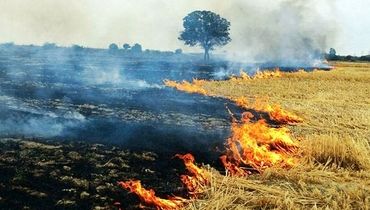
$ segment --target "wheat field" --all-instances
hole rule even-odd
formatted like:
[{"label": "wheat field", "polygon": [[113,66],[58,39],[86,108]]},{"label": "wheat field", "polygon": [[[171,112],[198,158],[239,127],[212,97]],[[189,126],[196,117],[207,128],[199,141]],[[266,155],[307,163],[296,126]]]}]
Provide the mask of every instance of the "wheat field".
[{"label": "wheat field", "polygon": [[297,154],[300,163],[289,170],[278,168],[270,168],[259,174],[241,178],[222,175],[213,169],[207,169],[212,173],[211,186],[204,186],[206,194],[192,201],[188,209],[220,210],[225,209],[370,209],[370,81],[370,63],[332,63],[336,67],[330,71],[323,71],[288,73],[279,78],[251,80],[236,79],[221,81],[208,81],[201,85],[210,95],[229,98],[244,96],[253,100],[254,97],[265,97],[272,103],[278,103],[284,108],[297,114],[303,118],[304,122],[294,126],[289,126],[293,136],[298,141],[299,147]]}]

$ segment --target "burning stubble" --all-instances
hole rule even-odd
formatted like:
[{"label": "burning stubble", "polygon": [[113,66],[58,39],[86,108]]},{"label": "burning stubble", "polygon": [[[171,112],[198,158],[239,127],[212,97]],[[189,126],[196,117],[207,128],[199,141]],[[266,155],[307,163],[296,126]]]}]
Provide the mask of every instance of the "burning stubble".
[{"label": "burning stubble", "polygon": [[[291,113],[280,108],[280,106],[262,105],[256,102],[253,106],[260,110],[267,111],[272,119],[280,123],[280,127],[270,127],[263,118],[256,122],[252,122],[253,114],[247,111],[243,113],[240,121],[232,115],[231,133],[225,144],[225,154],[220,157],[221,162],[228,173],[233,176],[246,177],[253,172],[257,172],[261,173],[268,168],[276,166],[283,168],[289,168],[295,165],[298,161],[295,155],[298,145],[291,136],[288,128],[283,125],[294,123],[302,122],[302,119]],[[190,197],[195,198],[204,193],[204,187],[210,185],[211,174],[206,170],[197,166],[193,155],[189,153],[184,155],[178,154],[174,156],[183,160],[189,175],[181,175],[181,180]],[[182,208],[190,201],[180,197],[170,197],[166,200],[155,196],[155,192],[151,189],[147,190],[142,187],[140,181],[127,181],[118,183],[120,186],[137,195],[144,204],[155,207],[157,209],[169,210]],[[167,86],[172,87],[185,92],[213,96],[203,89],[204,80],[193,80],[192,83],[185,81],[178,83],[174,81],[166,80],[164,82]],[[284,74],[276,70],[275,72],[258,73],[251,77],[242,73],[240,79],[245,80],[262,79],[280,77]],[[246,109],[250,109],[250,105],[245,98],[235,99],[236,104]],[[238,78],[232,76],[231,80],[237,80]]]}]

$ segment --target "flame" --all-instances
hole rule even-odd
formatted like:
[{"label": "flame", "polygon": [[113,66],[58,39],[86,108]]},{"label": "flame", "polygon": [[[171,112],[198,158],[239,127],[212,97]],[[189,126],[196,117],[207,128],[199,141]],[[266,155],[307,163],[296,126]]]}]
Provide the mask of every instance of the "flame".
[{"label": "flame", "polygon": [[158,210],[172,210],[181,209],[184,205],[187,200],[183,198],[179,197],[170,197],[167,199],[163,199],[156,196],[154,190],[150,189],[148,190],[144,188],[139,180],[129,180],[131,181],[122,182],[118,182],[118,185],[127,190],[131,192],[136,194],[140,199],[140,200],[146,204],[146,205],[155,207]]},{"label": "flame", "polygon": [[274,78],[278,78],[283,76],[283,73],[281,72],[279,68],[277,68],[273,71],[257,71],[255,75],[253,75],[252,79],[259,79]]},{"label": "flame", "polygon": [[[290,155],[295,152],[297,146],[291,137],[288,128],[284,127],[275,128],[269,127],[264,119],[258,121],[253,123],[250,119],[254,117],[252,113],[248,112],[244,112],[240,123],[234,117],[231,128],[231,136],[227,139],[226,146],[226,154],[220,157],[222,163],[230,174],[236,176],[247,176],[253,171],[261,172],[265,169],[272,166],[289,167],[293,166],[298,161]],[[167,199],[163,199],[156,196],[154,190],[143,188],[140,181],[128,181],[117,183],[123,188],[138,195],[141,201],[147,205],[162,210],[168,210],[179,209],[185,206],[188,201],[183,198],[174,196]],[[189,194],[194,197],[201,193],[204,193],[203,187],[210,184],[210,173],[195,165],[194,156],[188,153],[184,155],[178,154],[174,156],[183,160],[189,175],[181,175],[181,180],[187,189]],[[256,98],[255,103],[250,103],[246,97],[231,98],[237,105],[243,108],[248,109],[252,108],[258,111],[264,111],[268,113],[270,118],[281,123],[285,124],[302,122],[302,119],[291,113],[282,109],[279,105],[271,105],[260,98]],[[186,81],[180,82],[165,80],[164,82],[166,86],[172,87],[184,92],[201,94],[209,96],[213,96],[204,88],[205,80],[201,80],[193,79],[192,83]],[[258,72],[252,77],[242,71],[240,75],[241,79],[246,80],[281,77],[282,73],[277,69],[273,71]],[[234,76],[230,80],[238,80]]]},{"label": "flame", "polygon": [[191,83],[187,81],[178,82],[169,80],[164,80],[164,84],[169,87],[175,88],[178,90],[190,93],[196,93],[206,95],[208,95],[206,90],[203,87],[205,80],[203,80],[193,79],[193,81]]},{"label": "flame", "polygon": [[190,195],[196,196],[197,195],[202,193],[203,192],[202,187],[209,184],[209,180],[210,174],[209,174],[204,170],[200,168],[194,164],[195,160],[193,155],[188,153],[188,154],[183,155],[177,154],[174,156],[177,157],[183,160],[186,168],[190,174],[191,175],[181,175],[181,180],[187,189]]},{"label": "flame", "polygon": [[[246,109],[253,109],[257,111],[262,111],[268,113],[270,118],[275,121],[282,124],[294,124],[298,123],[303,122],[303,119],[296,115],[283,109],[282,109],[280,105],[274,104],[270,105],[267,101],[260,98],[255,99],[254,103],[250,103],[247,98],[242,96],[237,98],[229,97],[229,99],[234,101],[239,106]],[[209,92],[204,88],[205,80],[192,79],[194,80],[192,82],[182,81],[184,82],[179,82],[168,80],[163,81],[167,87],[172,87],[178,90],[190,93],[196,93],[208,96],[216,96]],[[239,77],[243,80],[251,80],[258,79],[271,78],[282,77],[283,73],[278,69],[274,71],[258,71],[255,75],[251,77],[242,70]],[[237,80],[237,77],[231,77],[230,80]]]},{"label": "flame", "polygon": [[281,108],[280,105],[274,104],[276,105],[267,105],[265,109],[269,114],[270,118],[280,123],[287,124],[294,124],[298,123],[303,122],[303,119],[296,115]]},{"label": "flame", "polygon": [[[185,206],[185,204],[189,201],[181,197],[174,196],[167,199],[163,199],[156,196],[154,190],[150,189],[148,190],[142,187],[140,180],[131,180],[124,182],[118,182],[118,185],[127,190],[135,194],[139,197],[142,202],[149,206],[152,206],[159,210],[172,210],[179,209]],[[178,154],[174,156],[183,160],[186,167],[190,175],[181,175],[181,180],[187,189],[189,194],[194,197],[203,192],[202,187],[209,184],[209,180],[210,174],[204,170],[195,165],[195,161],[194,156],[188,153],[184,155]]]},{"label": "flame", "polygon": [[250,103],[248,99],[246,97],[242,96],[242,97],[235,98],[231,98],[231,100],[235,101],[236,104],[241,107],[247,109],[253,109],[257,111],[263,111],[268,113],[270,118],[275,121],[282,124],[294,124],[298,123],[303,122],[303,119],[296,115],[281,108],[281,106],[277,104],[273,104],[273,105],[268,104],[267,100],[263,100],[262,98],[256,98],[254,102],[255,103]]},{"label": "flame", "polygon": [[297,146],[291,137],[287,128],[269,128],[264,120],[260,120],[255,123],[250,122],[250,118],[254,116],[250,113],[248,113],[243,115],[242,123],[233,122],[232,125],[230,138],[226,141],[226,155],[222,156],[221,160],[225,168],[233,175],[240,176],[244,176],[250,173],[250,168],[261,172],[268,167],[278,165],[284,167],[294,166],[296,160],[288,155],[294,152]]},{"label": "flame", "polygon": [[[270,71],[257,71],[253,76],[249,76],[246,72],[242,70],[241,69],[240,74],[239,78],[241,79],[244,80],[248,80],[265,79],[274,78],[278,78],[283,76],[283,74],[280,70],[279,68],[274,69],[276,70]],[[237,80],[238,78],[238,77],[231,77],[232,80]]]}]

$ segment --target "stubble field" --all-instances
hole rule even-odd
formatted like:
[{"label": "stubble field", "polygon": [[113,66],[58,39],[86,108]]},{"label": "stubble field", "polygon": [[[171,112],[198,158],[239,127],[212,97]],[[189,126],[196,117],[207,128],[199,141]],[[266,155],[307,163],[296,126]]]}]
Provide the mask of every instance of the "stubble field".
[{"label": "stubble field", "polygon": [[316,209],[370,209],[370,146],[370,63],[332,63],[336,67],[330,71],[324,71],[284,73],[282,77],[252,80],[247,80],[240,78],[222,81],[205,81],[201,86],[209,95],[229,98],[246,97],[253,101],[256,97],[265,99],[272,103],[278,103],[285,109],[297,114],[304,119],[304,122],[293,126],[288,126],[292,134],[298,142],[299,148],[296,155],[299,159],[299,163],[289,170],[278,168],[270,168],[261,173],[241,178],[221,175],[210,169],[212,173],[211,185],[205,187],[205,194],[190,205],[188,209]]}]

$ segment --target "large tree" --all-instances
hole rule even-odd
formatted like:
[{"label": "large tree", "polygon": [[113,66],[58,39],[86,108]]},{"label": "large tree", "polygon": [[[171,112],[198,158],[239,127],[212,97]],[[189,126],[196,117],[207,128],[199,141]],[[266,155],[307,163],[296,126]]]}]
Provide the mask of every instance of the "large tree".
[{"label": "large tree", "polygon": [[180,33],[179,40],[184,41],[186,45],[193,46],[201,46],[204,50],[204,60],[207,61],[209,60],[209,51],[214,49],[217,46],[221,46],[225,45],[231,41],[229,30],[230,30],[230,22],[216,14],[210,11],[194,11],[187,15],[183,20],[183,24],[184,30]]}]

